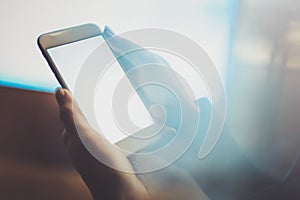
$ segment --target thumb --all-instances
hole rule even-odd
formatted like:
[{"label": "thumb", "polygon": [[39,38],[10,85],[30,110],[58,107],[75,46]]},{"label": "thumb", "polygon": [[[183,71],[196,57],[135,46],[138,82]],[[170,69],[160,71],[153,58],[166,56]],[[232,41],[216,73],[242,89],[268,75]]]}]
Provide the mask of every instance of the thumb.
[{"label": "thumb", "polygon": [[121,37],[117,35],[107,26],[106,25],[103,32],[103,36],[106,42],[111,49],[113,53],[118,60],[121,65],[121,66],[125,72],[129,72],[131,70],[143,65],[148,64],[156,64],[165,66],[169,66],[168,62],[163,58],[157,54],[153,53],[148,50],[129,40]]}]

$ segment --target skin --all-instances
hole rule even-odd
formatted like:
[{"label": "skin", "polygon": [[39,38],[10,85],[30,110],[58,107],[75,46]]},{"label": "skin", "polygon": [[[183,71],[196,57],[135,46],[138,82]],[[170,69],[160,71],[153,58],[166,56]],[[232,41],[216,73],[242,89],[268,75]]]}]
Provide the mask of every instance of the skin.
[{"label": "skin", "polygon": [[[85,147],[81,140],[84,138],[94,149],[98,153],[109,162],[113,163],[113,165],[126,171],[133,171],[132,166],[126,156],[122,154],[114,148],[112,144],[90,127],[81,111],[73,100],[71,93],[65,89],[58,89],[56,92],[56,98],[59,106],[61,122],[63,122],[65,129],[62,136],[63,141],[68,151],[72,161],[75,167],[90,190],[92,195],[95,200],[105,199],[114,200],[146,200],[150,199],[158,200],[207,199],[207,197],[186,169],[177,167],[172,165],[156,172],[145,174],[142,179],[143,183],[134,173],[127,173],[110,168],[93,157]],[[81,134],[79,138],[78,130]]]},{"label": "skin", "polygon": [[[65,89],[58,89],[56,92],[56,97],[60,111],[60,117],[64,125],[65,129],[62,137],[75,167],[89,188],[95,200],[102,199],[120,200],[124,199],[137,200],[145,200],[150,198],[145,187],[135,174],[121,172],[106,166],[94,158],[86,149],[79,138],[77,130],[80,130],[83,135],[88,142],[95,147],[98,152],[114,163],[123,167],[127,167],[129,169],[133,169],[127,158],[116,151],[108,141],[93,130],[88,124],[86,120],[76,104],[75,102],[73,105],[73,100],[69,91]],[[75,125],[75,120],[76,122],[76,128]]]}]

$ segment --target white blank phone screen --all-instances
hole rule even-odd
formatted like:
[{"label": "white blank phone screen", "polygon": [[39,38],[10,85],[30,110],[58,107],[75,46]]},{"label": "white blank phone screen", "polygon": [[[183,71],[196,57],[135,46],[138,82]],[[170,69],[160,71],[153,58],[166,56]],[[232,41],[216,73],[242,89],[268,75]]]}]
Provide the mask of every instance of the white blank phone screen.
[{"label": "white blank phone screen", "polygon": [[[94,104],[96,119],[100,129],[99,131],[96,124],[90,123],[90,125],[107,138],[111,143],[115,143],[129,136],[128,133],[124,133],[116,122],[114,118],[112,107],[112,98],[114,90],[116,86],[122,77],[126,76],[118,62],[114,62],[101,78],[100,85],[102,86],[95,90],[94,98],[95,106]],[[98,46],[104,42],[104,40],[102,36],[95,37],[64,45],[48,49],[48,52],[60,73],[70,90],[74,93],[74,89],[76,82],[76,80],[81,68],[88,57]],[[127,103],[125,99],[123,104],[118,106],[127,106],[128,102],[128,114],[131,120],[140,130],[153,124],[151,117],[138,95],[135,92]],[[82,110],[89,122],[94,120],[89,120],[90,116],[87,116],[84,110]],[[126,84],[130,87],[133,87],[127,78]],[[85,107],[80,105],[80,99],[76,99],[80,107],[83,108]]]}]

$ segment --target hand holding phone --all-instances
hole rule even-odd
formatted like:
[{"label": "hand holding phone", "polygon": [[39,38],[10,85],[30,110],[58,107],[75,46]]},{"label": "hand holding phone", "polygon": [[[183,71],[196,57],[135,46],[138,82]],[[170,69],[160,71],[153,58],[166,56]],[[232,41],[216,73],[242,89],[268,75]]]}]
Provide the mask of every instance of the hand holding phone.
[{"label": "hand holding phone", "polygon": [[[77,79],[80,74],[80,70],[85,62],[94,51],[101,44],[106,54],[113,54],[110,47],[106,43],[99,27],[93,24],[86,24],[43,34],[38,39],[38,44],[51,69],[61,86],[67,89],[74,94]],[[113,91],[118,82],[121,78],[125,79],[124,85],[134,90],[131,82],[126,76],[126,71],[124,71],[117,61],[109,67],[101,79],[101,95],[94,93],[94,102],[96,102],[95,108],[95,115],[98,117],[96,123],[89,114],[86,107],[91,105],[85,105],[84,96],[76,96],[76,101],[85,116],[92,127],[102,134],[112,143],[130,152],[135,152],[158,139],[154,138],[147,140],[137,140],[133,135],[142,134],[145,129],[149,132],[153,132],[157,129],[157,125],[153,121],[144,103],[138,94],[133,95],[131,106],[131,116],[136,118],[136,122],[140,130],[129,134],[122,131],[115,122],[112,111],[111,104],[113,96]],[[101,130],[97,129],[99,124],[101,124]],[[91,85],[84,85],[87,89]],[[103,55],[99,55],[99,60]]]}]

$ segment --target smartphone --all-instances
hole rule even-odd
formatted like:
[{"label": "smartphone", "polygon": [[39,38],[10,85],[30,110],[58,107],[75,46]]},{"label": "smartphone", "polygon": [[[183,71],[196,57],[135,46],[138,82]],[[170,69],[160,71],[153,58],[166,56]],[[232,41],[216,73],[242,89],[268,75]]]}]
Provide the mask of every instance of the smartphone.
[{"label": "smartphone", "polygon": [[[85,24],[77,26],[63,29],[43,34],[38,37],[38,45],[43,55],[47,61],[54,75],[62,87],[67,89],[74,94],[75,84],[81,68],[83,64],[92,52],[100,45],[107,45],[106,47],[107,53],[113,54],[107,44],[106,44],[100,28],[94,24]],[[114,87],[122,77],[127,77],[125,72],[117,61],[109,67],[109,74],[103,80],[105,81],[101,86],[105,88],[101,90],[102,95],[94,94],[94,102],[97,102],[102,105],[95,106],[94,112],[97,118],[98,125],[101,124],[101,130],[98,130],[99,127],[91,120],[91,118],[84,109],[85,106],[81,104],[81,96],[76,96],[76,101],[91,126],[104,136],[112,143],[131,152],[135,152],[157,140],[157,138],[153,137],[148,140],[139,140],[136,136],[141,136],[147,132],[155,131],[157,127],[153,121],[149,113],[138,94],[133,94],[134,98],[131,98],[131,107],[128,107],[128,112],[131,112],[130,116],[136,119],[132,119],[140,129],[130,134],[123,132],[114,121],[112,112],[111,103]],[[128,79],[124,82],[130,87],[133,87]],[[107,101],[102,101],[104,96]]]}]

